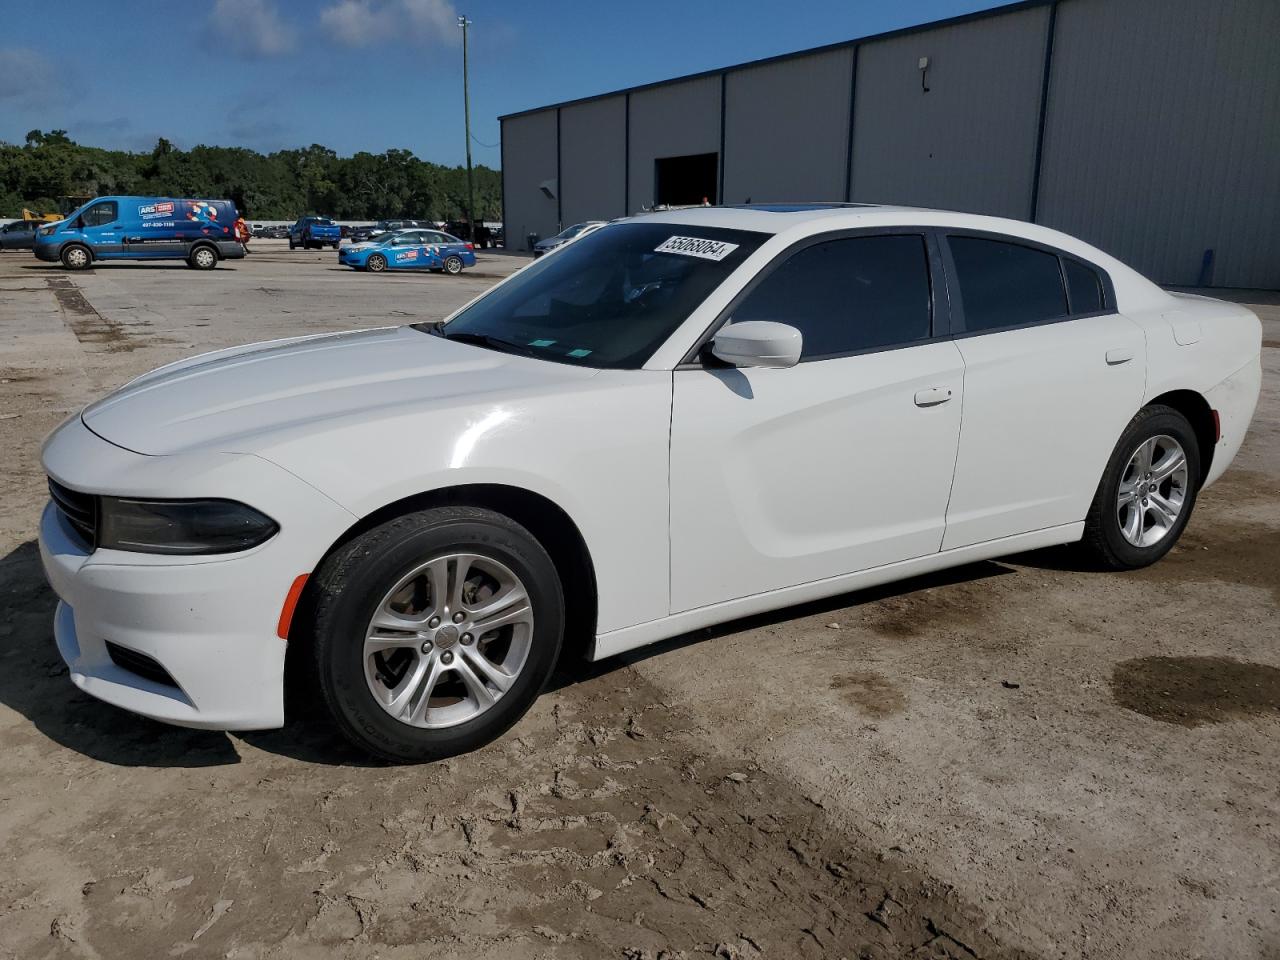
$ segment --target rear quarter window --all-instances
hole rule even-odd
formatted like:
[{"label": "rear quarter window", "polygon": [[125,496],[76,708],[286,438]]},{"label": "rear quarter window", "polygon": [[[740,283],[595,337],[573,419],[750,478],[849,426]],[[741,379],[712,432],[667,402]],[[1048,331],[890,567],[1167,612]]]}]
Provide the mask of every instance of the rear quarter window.
[{"label": "rear quarter window", "polygon": [[1101,312],[1106,307],[1102,279],[1096,270],[1079,261],[1063,257],[1062,261],[1064,274],[1067,284],[1071,313],[1076,315]]}]

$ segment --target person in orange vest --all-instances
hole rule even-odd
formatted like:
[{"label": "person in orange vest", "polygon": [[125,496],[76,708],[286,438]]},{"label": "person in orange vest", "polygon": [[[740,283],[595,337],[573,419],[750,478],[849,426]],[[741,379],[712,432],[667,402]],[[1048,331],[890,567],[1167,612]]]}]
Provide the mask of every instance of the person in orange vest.
[{"label": "person in orange vest", "polygon": [[244,247],[246,253],[249,253],[248,249],[250,237],[250,232],[242,212],[240,212],[234,224],[234,233],[235,237]]}]

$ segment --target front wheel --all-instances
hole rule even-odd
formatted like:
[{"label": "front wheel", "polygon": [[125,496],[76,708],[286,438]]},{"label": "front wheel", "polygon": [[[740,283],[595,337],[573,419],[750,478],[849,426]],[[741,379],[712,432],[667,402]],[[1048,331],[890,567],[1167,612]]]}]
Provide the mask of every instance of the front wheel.
[{"label": "front wheel", "polygon": [[1110,459],[1087,516],[1083,547],[1104,567],[1115,570],[1132,569],[1148,566],[1163,557],[1176,543],[1189,520],[1194,507],[1200,480],[1200,453],[1195,431],[1179,411],[1163,405],[1153,405],[1140,410],[1128,424]]},{"label": "front wheel", "polygon": [[458,275],[462,270],[464,265],[460,257],[452,255],[445,259],[443,266],[444,271],[451,275]]},{"label": "front wheel", "polygon": [[313,656],[323,697],[343,734],[360,748],[394,762],[423,762],[475,749],[501,735],[526,712],[552,672],[561,644],[564,616],[561,583],[549,555],[527,530],[502,514],[474,507],[446,507],[420,511],[390,521],[354,539],[327,559],[316,578]]},{"label": "front wheel", "polygon": [[370,272],[380,273],[387,269],[387,260],[382,254],[371,254],[366,262],[366,269]]},{"label": "front wheel", "polygon": [[64,267],[69,270],[80,270],[87,269],[92,261],[92,256],[87,248],[78,244],[72,244],[64,248],[61,253],[60,258]]}]

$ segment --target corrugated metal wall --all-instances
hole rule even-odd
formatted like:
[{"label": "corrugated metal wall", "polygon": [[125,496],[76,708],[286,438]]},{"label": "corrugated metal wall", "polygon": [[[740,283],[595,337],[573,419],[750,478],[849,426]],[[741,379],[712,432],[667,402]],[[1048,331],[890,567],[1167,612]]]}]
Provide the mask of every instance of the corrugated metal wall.
[{"label": "corrugated metal wall", "polygon": [[1189,285],[1197,282],[1205,249],[1215,250],[1214,285],[1280,288],[1280,2],[1273,0],[1071,0],[1059,4],[1051,70],[1038,220],[1091,241],[1159,281]]},{"label": "corrugated metal wall", "polygon": [[[855,94],[852,200],[898,203],[1024,218],[1029,216],[1049,7],[1036,7],[993,18],[923,31],[862,45],[859,52]],[[927,56],[930,61],[926,77],[929,93],[923,91],[919,59]]]},{"label": "corrugated metal wall", "polygon": [[[724,83],[723,201],[842,198],[851,161],[852,198],[974,211],[1037,220],[1095,243],[1161,283],[1196,284],[1205,250],[1215,251],[1214,286],[1280,287],[1280,0],[1060,0],[858,43],[852,157],[848,152],[849,87],[854,46],[825,50],[630,92],[629,158],[625,94],[561,108],[561,160],[566,221],[637,212],[654,201],[655,158],[721,151],[721,87]],[[556,107],[502,121],[507,233],[519,246],[529,229],[545,235],[556,226],[556,205],[536,192],[539,182],[555,177]],[[1043,99],[1045,123],[1037,191],[1036,162]],[[918,60],[929,56],[928,93],[922,92]],[[1043,97],[1050,23],[1053,35],[1047,98]],[[623,203],[618,159],[629,172]]]},{"label": "corrugated metal wall", "polygon": [[[729,72],[726,79],[724,201],[730,203],[807,199],[844,200],[846,185],[846,159],[853,58],[852,49],[845,49]],[[803,144],[803,149],[793,150],[771,148],[788,144]]]},{"label": "corrugated metal wall", "polygon": [[558,230],[557,201],[546,197],[539,188],[542,183],[557,178],[557,110],[552,110],[502,120],[501,127],[503,165],[504,227],[508,248],[524,250],[526,233],[535,232],[542,237],[554,235]]},{"label": "corrugated metal wall", "polygon": [[561,109],[561,158],[562,216],[565,225],[590,219],[609,219],[626,215],[624,204],[626,98],[619,96],[567,107]]},{"label": "corrugated metal wall", "polygon": [[655,159],[666,157],[720,152],[720,77],[711,76],[636,92],[630,96],[630,179],[629,200],[632,214],[654,203]]}]

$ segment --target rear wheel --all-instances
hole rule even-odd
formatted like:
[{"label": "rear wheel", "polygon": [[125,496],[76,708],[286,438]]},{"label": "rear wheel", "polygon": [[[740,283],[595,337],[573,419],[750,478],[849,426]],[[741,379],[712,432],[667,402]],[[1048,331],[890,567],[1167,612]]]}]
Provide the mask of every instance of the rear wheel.
[{"label": "rear wheel", "polygon": [[395,762],[422,762],[472,750],[500,736],[525,713],[549,677],[560,648],[563,628],[563,602],[559,578],[548,554],[528,531],[505,516],[479,508],[451,507],[426,510],[394,519],[354,539],[327,559],[316,577],[314,658],[321,690],[339,728],[356,746]]},{"label": "rear wheel", "polygon": [[63,248],[60,257],[62,263],[65,268],[71,270],[82,270],[88,268],[93,260],[89,249],[79,244],[72,244]]},{"label": "rear wheel", "polygon": [[1154,405],[1142,409],[1127,426],[1112,455],[1087,516],[1083,547],[1104,567],[1115,570],[1140,568],[1156,562],[1174,546],[1189,520],[1194,507],[1200,480],[1200,450],[1193,428],[1182,414],[1168,406]]},{"label": "rear wheel", "polygon": [[366,262],[366,269],[370,272],[380,273],[387,269],[387,260],[383,255],[375,253],[369,256]]},{"label": "rear wheel", "polygon": [[217,266],[218,258],[213,248],[207,245],[201,245],[192,250],[187,263],[193,268],[200,270],[212,270]]},{"label": "rear wheel", "polygon": [[451,275],[458,275],[462,270],[464,265],[460,257],[454,255],[450,255],[444,260],[443,267],[444,271]]}]

